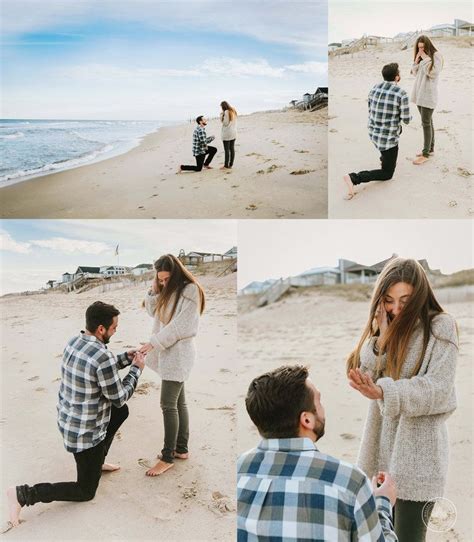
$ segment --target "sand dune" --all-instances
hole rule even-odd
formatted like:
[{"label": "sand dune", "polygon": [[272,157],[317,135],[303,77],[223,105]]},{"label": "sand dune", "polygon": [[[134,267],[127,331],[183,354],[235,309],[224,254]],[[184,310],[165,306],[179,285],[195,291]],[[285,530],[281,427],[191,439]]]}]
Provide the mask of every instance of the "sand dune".
[{"label": "sand dune", "polygon": [[411,49],[402,52],[398,44],[383,44],[354,54],[329,57],[329,75],[331,92],[329,106],[329,218],[468,218],[473,216],[472,185],[473,166],[472,161],[472,38],[435,38],[434,42],[446,61],[439,82],[439,101],[433,117],[436,143],[434,156],[424,166],[414,166],[411,162],[422,148],[423,138],[420,116],[415,105],[410,104],[413,120],[408,126],[403,126],[397,168],[393,179],[385,182],[373,182],[357,188],[360,193],[349,202],[342,199],[345,193],[342,177],[345,173],[378,167],[379,154],[369,139],[367,131],[367,95],[371,87],[382,80],[380,72],[383,66],[390,62],[398,62],[401,70],[401,86],[410,94],[414,79],[409,73],[413,58]]},{"label": "sand dune", "polygon": [[220,121],[212,120],[207,127],[207,134],[217,136],[213,144],[219,149],[212,164],[215,169],[175,175],[180,164],[196,164],[192,154],[192,134],[195,124],[167,127],[146,137],[140,145],[127,153],[104,161],[26,181],[0,189],[1,199],[0,216],[4,218],[144,218],[327,218],[327,109],[313,113],[292,111],[260,113],[239,117],[235,164],[232,172],[222,172],[219,168],[223,165],[224,155],[220,134]]},{"label": "sand dune", "polygon": [[[253,377],[284,364],[302,363],[309,366],[313,380],[322,394],[322,401],[326,411],[326,433],[320,444],[320,450],[355,463],[368,405],[367,400],[350,387],[345,376],[345,359],[357,341],[367,317],[369,301],[350,301],[342,297],[324,295],[313,290],[299,290],[276,303],[250,312],[239,312],[239,349],[240,369],[238,411],[238,449],[240,453],[254,446],[260,439],[245,411],[244,398],[248,385]],[[458,397],[458,408],[448,421],[451,447],[447,490],[445,496],[455,503],[458,515],[454,529],[446,533],[438,534],[429,531],[427,541],[432,542],[460,541],[467,542],[472,539],[471,520],[472,498],[472,441],[473,433],[471,420],[472,404],[472,353],[474,340],[473,315],[469,303],[446,304],[445,309],[456,318],[459,326],[461,347],[456,382]]]},{"label": "sand dune", "polygon": [[[156,479],[145,477],[146,467],[161,449],[163,433],[159,394],[161,381],[153,371],[145,369],[135,393],[129,402],[130,415],[111,447],[109,460],[121,464],[121,472],[104,475],[94,500],[86,503],[61,503],[39,504],[23,510],[24,523],[4,535],[6,540],[191,540],[232,540],[235,534],[235,501],[236,416],[233,398],[236,337],[235,274],[217,279],[209,275],[201,279],[208,296],[208,308],[202,319],[200,332],[197,340],[198,358],[187,387],[187,397],[191,423],[190,459],[176,463],[172,471]],[[1,300],[3,333],[2,366],[2,491],[11,484],[74,480],[75,468],[73,456],[65,451],[56,423],[56,406],[62,349],[69,338],[83,328],[83,314],[88,304],[98,299],[115,304],[121,311],[119,328],[109,347],[117,353],[148,339],[152,322],[140,305],[146,285],[142,284],[103,294],[94,290],[81,294],[55,294],[9,297]],[[8,517],[4,508],[2,518]]]}]

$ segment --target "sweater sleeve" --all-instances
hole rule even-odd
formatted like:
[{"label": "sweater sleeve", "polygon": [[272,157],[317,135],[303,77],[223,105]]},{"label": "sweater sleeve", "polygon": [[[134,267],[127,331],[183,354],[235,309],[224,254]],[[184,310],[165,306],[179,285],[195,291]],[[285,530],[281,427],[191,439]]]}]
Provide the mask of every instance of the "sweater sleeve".
[{"label": "sweater sleeve", "polygon": [[458,343],[456,327],[454,320],[451,316],[443,314],[436,317],[432,323],[432,333],[435,341],[431,354],[427,371],[425,375],[419,375],[406,379],[393,380],[389,377],[380,378],[376,383],[383,389],[383,398],[377,401],[382,415],[393,417],[400,415],[411,417],[440,414],[450,412],[456,408],[451,399],[454,386],[455,373],[458,348]]},{"label": "sweater sleeve", "polygon": [[227,109],[224,113],[222,122],[225,127],[229,126],[230,122],[230,119],[228,110]]},{"label": "sweater sleeve", "polygon": [[419,67],[419,63],[414,62],[412,65],[411,72],[412,75],[416,75],[418,73]]},{"label": "sweater sleeve", "polygon": [[[375,344],[378,337],[373,336],[370,340],[366,341],[361,350],[360,355],[360,367],[362,372],[369,373],[373,380],[378,377],[377,367],[377,363],[378,355],[375,351]],[[380,370],[384,368],[386,359],[386,355],[384,353],[381,357],[381,366]]]},{"label": "sweater sleeve", "polygon": [[145,308],[148,314],[152,317],[154,317],[156,308],[157,306],[158,298],[158,294],[153,294],[148,291],[146,295],[144,300]]},{"label": "sweater sleeve", "polygon": [[[443,60],[440,54],[437,51],[434,55],[433,62],[430,58],[422,60],[419,65],[424,74],[425,75],[430,78],[436,78],[440,73],[443,67]],[[430,69],[432,65],[432,69]]]},{"label": "sweater sleeve", "polygon": [[199,294],[197,286],[193,284],[187,286],[181,295],[184,299],[180,309],[173,317],[171,321],[150,338],[150,343],[156,348],[162,351],[168,349],[180,340],[196,336],[198,329],[200,315],[198,306]]}]

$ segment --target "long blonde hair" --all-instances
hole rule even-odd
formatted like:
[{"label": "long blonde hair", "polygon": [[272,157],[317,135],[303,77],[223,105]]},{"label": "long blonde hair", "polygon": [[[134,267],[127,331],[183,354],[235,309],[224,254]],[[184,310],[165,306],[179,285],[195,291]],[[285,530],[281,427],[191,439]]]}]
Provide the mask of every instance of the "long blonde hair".
[{"label": "long blonde hair", "polygon": [[199,310],[201,315],[204,311],[205,307],[205,295],[203,289],[191,272],[187,270],[180,260],[175,256],[171,254],[167,254],[162,256],[154,262],[154,267],[156,274],[161,271],[165,271],[170,273],[170,277],[165,286],[160,285],[156,280],[159,296],[155,312],[162,316],[170,303],[171,300],[174,296],[174,300],[169,319],[173,318],[178,302],[183,291],[186,286],[191,283],[196,285],[199,293]]},{"label": "long blonde hair", "polygon": [[226,101],[222,101],[220,105],[221,105],[222,111],[221,116],[221,120],[223,120],[225,112],[226,111],[228,111],[229,115],[229,120],[231,121],[235,118],[237,117],[237,111]]},{"label": "long blonde hair", "polygon": [[410,259],[396,258],[387,263],[377,280],[372,297],[368,321],[357,346],[347,359],[346,371],[360,367],[360,352],[366,340],[371,338],[381,336],[376,317],[377,310],[384,301],[390,287],[401,282],[409,284],[413,287],[413,291],[402,311],[393,319],[388,328],[383,341],[378,346],[377,371],[381,373],[381,356],[386,353],[386,363],[384,374],[395,379],[399,379],[408,348],[409,341],[417,325],[421,324],[423,331],[423,346],[412,376],[418,374],[422,364],[430,337],[432,319],[444,311],[436,299],[423,267],[416,260]]}]

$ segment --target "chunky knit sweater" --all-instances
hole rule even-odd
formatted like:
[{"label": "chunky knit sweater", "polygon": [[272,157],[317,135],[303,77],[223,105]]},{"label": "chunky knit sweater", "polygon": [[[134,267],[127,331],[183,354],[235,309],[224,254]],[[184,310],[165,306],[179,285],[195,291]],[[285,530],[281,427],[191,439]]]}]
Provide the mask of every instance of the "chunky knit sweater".
[{"label": "chunky knit sweater", "polygon": [[439,52],[434,52],[434,63],[432,69],[430,70],[432,63],[431,58],[421,60],[418,64],[414,63],[410,72],[415,76],[415,80],[412,91],[411,97],[411,101],[418,106],[425,107],[431,109],[435,109],[438,99],[438,80],[443,67],[443,58]]},{"label": "chunky knit sweater", "polygon": [[[165,312],[164,323],[155,311],[158,299],[158,295],[148,293],[145,298],[145,307],[149,315],[154,318],[152,333],[150,342],[155,348],[146,356],[146,365],[158,373],[163,380],[183,382],[188,379],[191,370],[196,356],[194,339],[198,330],[200,313],[199,308],[199,294],[197,286],[191,283],[184,288],[177,305],[173,318],[169,319]],[[172,298],[170,306],[174,304]]]},{"label": "chunky knit sweater", "polygon": [[422,349],[423,333],[420,324],[415,330],[410,340],[408,353],[398,380],[378,374],[376,370],[376,355],[373,350],[375,337],[366,343],[361,352],[361,370],[370,374],[383,391],[383,400],[371,400],[359,452],[358,465],[370,478],[380,470],[389,472],[396,481],[399,500],[426,501],[443,495],[447,477],[449,447],[446,420],[456,408],[456,398],[454,384],[458,342],[455,321],[449,314],[441,313],[432,320],[432,331],[423,361],[418,375],[411,377]]},{"label": "chunky knit sweater", "polygon": [[235,140],[237,136],[236,125],[236,120],[235,116],[231,121],[230,118],[229,112],[227,109],[222,116],[222,125],[221,136],[223,141]]}]

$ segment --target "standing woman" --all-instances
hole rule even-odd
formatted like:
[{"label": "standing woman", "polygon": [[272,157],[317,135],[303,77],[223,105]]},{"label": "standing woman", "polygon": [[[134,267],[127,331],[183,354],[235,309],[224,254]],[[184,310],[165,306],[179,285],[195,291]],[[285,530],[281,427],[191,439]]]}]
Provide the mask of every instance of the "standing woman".
[{"label": "standing woman", "polygon": [[398,497],[394,510],[395,530],[400,542],[424,542],[426,534],[426,528],[433,506],[431,499],[442,497],[446,483],[449,446],[446,421],[456,408],[456,399],[454,383],[458,345],[457,327],[453,318],[442,309],[435,297],[422,266],[414,260],[397,258],[387,264],[377,281],[371,303],[369,318],[359,343],[347,360],[347,371],[350,385],[370,400],[369,408],[358,458],[358,465],[370,477],[376,476],[379,471],[388,471],[396,481]]},{"label": "standing woman", "polygon": [[438,80],[443,67],[443,59],[441,55],[427,36],[422,35],[417,38],[414,49],[414,62],[410,73],[416,76],[412,92],[411,100],[418,107],[421,117],[424,139],[423,149],[421,153],[417,154],[417,158],[412,162],[416,165],[420,165],[427,161],[434,152],[435,137],[432,116],[438,100]]},{"label": "standing woman", "polygon": [[146,364],[158,373],[162,380],[161,393],[161,405],[164,423],[164,442],[160,460],[145,473],[149,476],[160,475],[172,467],[175,459],[188,459],[189,420],[185,397],[184,383],[188,378],[195,359],[195,349],[194,338],[198,332],[199,318],[205,308],[205,296],[203,290],[194,277],[175,256],[168,254],[160,257],[154,264],[155,277],[143,303],[150,316],[154,318],[151,340],[142,346],[140,352],[147,354]]},{"label": "standing woman", "polygon": [[225,101],[224,100],[221,104],[222,111],[220,116],[222,124],[222,133],[221,131],[225,154],[225,162],[221,169],[227,170],[232,168],[234,161],[235,153],[236,125],[237,114],[236,110]]}]

